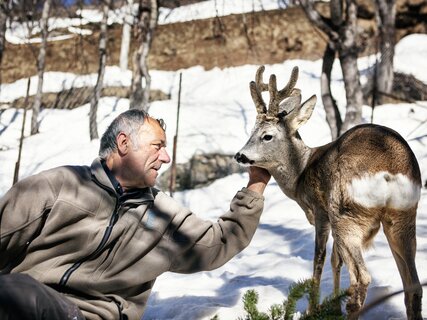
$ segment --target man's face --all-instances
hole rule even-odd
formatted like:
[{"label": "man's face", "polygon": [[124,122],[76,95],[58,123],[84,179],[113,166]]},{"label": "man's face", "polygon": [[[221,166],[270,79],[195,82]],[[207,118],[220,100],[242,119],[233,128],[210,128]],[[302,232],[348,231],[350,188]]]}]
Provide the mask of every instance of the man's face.
[{"label": "man's face", "polygon": [[130,141],[129,151],[124,160],[123,165],[125,166],[126,176],[129,185],[122,186],[126,188],[137,188],[150,187],[154,186],[158,175],[158,171],[163,163],[170,163],[170,158],[165,148],[166,146],[166,138],[164,130],[160,126],[157,120],[151,118],[147,118],[137,134],[136,146]]}]

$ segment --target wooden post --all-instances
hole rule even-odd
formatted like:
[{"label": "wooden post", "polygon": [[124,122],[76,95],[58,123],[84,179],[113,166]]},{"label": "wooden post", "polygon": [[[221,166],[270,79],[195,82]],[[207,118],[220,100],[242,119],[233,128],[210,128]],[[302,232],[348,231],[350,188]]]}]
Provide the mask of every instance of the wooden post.
[{"label": "wooden post", "polygon": [[173,197],[173,194],[175,190],[176,178],[176,153],[177,149],[178,133],[179,121],[180,107],[181,93],[182,73],[180,73],[179,78],[179,82],[178,103],[177,109],[176,128],[176,132],[173,141],[173,146],[172,163],[171,167],[170,184],[169,188],[170,192],[170,196]]},{"label": "wooden post", "polygon": [[14,185],[18,180],[19,176],[19,172],[21,157],[23,142],[24,136],[24,132],[26,120],[27,108],[29,96],[29,92],[31,80],[30,76],[28,79],[26,95],[24,105],[24,110],[22,126],[18,152],[18,158],[16,163],[15,166],[13,182]]}]

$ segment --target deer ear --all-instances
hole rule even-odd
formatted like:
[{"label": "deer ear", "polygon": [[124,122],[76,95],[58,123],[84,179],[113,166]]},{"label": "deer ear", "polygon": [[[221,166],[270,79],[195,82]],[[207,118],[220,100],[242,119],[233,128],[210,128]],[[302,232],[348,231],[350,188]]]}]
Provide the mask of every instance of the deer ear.
[{"label": "deer ear", "polygon": [[316,95],[313,95],[301,105],[294,108],[285,119],[289,124],[291,129],[295,131],[297,131],[302,125],[306,123],[311,116],[315,105],[317,101],[317,99]]},{"label": "deer ear", "polygon": [[298,95],[287,97],[279,106],[279,116],[285,116],[291,113],[291,112],[299,107],[301,103],[301,96],[299,93]]}]

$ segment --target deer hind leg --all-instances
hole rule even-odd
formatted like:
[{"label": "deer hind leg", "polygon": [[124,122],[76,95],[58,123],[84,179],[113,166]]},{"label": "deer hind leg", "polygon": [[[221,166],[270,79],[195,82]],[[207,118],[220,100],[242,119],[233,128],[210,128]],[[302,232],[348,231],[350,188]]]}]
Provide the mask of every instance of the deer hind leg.
[{"label": "deer hind leg", "polygon": [[415,224],[416,208],[409,211],[388,210],[386,218],[383,221],[383,228],[401,277],[405,293],[405,302],[407,317],[410,320],[415,320],[422,319],[421,310],[422,290],[417,273],[415,261],[416,247],[416,228]]},{"label": "deer hind leg", "polygon": [[349,292],[350,296],[346,306],[347,313],[349,319],[357,319],[357,315],[364,303],[366,296],[368,287],[371,281],[371,277],[367,269],[362,255],[363,239],[360,231],[358,234],[357,226],[347,227],[345,228],[336,228],[334,234],[334,244],[336,247],[337,254],[347,266],[350,278],[350,285]]}]

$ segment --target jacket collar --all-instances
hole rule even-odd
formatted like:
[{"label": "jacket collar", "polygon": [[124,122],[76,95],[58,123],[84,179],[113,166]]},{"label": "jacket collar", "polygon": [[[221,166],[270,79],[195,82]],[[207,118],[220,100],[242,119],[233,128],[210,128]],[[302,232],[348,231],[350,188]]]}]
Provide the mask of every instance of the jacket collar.
[{"label": "jacket collar", "polygon": [[91,170],[92,176],[96,181],[99,184],[105,189],[115,192],[114,186],[106,173],[103,167],[101,162],[101,158],[95,158],[91,165]]},{"label": "jacket collar", "polygon": [[139,203],[154,202],[154,196],[152,188],[139,188],[128,190],[124,192],[120,185],[120,184],[106,165],[104,160],[98,157],[92,162],[91,169],[92,175],[96,181],[106,189],[112,192],[114,192],[119,200],[119,203],[133,203],[137,204]]},{"label": "jacket collar", "polygon": [[120,184],[119,182],[110,170],[107,165],[105,160],[104,159],[100,159],[101,164],[103,168],[113,187],[117,194],[121,196],[123,193],[123,189]]},{"label": "jacket collar", "polygon": [[119,203],[135,204],[146,203],[153,203],[154,201],[154,196],[152,190],[153,189],[148,187],[146,188],[134,189],[124,192],[119,198]]}]

